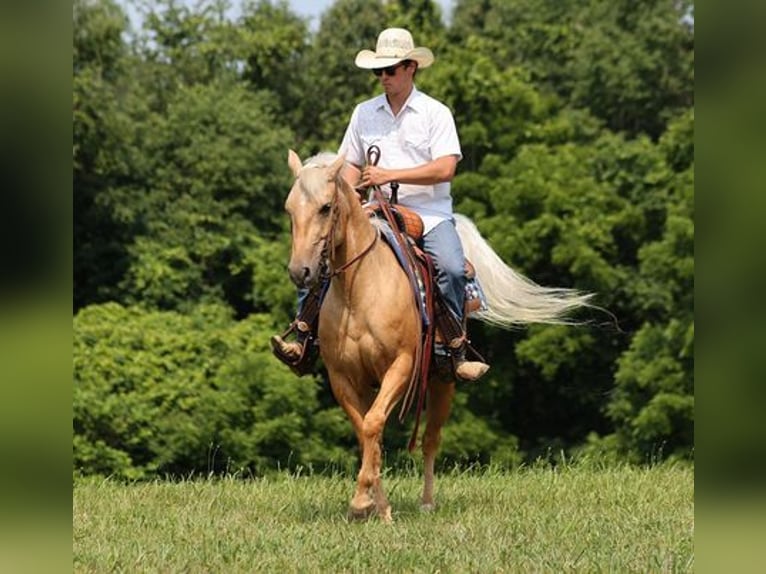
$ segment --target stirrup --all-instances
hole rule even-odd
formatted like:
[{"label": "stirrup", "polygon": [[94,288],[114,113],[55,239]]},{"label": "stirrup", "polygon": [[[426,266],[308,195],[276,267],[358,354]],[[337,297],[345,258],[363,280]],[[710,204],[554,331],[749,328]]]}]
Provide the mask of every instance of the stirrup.
[{"label": "stirrup", "polygon": [[282,360],[287,363],[291,364],[299,360],[303,355],[305,351],[305,341],[302,343],[297,341],[291,342],[286,341],[279,335],[273,335],[270,340],[273,352]]},{"label": "stirrup", "polygon": [[[294,373],[300,377],[313,371],[317,353],[314,338],[307,323],[300,321],[294,321],[283,334],[272,336],[270,340],[273,354],[282,362],[288,366]],[[292,331],[296,331],[296,342],[288,342],[284,340]]]}]

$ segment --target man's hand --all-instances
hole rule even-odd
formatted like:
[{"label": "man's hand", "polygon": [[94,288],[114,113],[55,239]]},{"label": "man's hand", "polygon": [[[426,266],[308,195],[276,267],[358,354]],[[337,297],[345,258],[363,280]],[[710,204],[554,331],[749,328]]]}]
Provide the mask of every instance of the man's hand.
[{"label": "man's hand", "polygon": [[360,178],[357,185],[365,187],[378,186],[395,181],[403,184],[426,185],[434,185],[438,183],[451,181],[455,174],[458,156],[454,155],[440,157],[436,159],[415,167],[398,169],[387,169],[372,165],[368,165],[360,169]]},{"label": "man's hand", "polygon": [[361,185],[367,187],[375,186],[375,185],[379,186],[391,181],[389,170],[371,165],[367,165],[362,169],[361,178]]}]

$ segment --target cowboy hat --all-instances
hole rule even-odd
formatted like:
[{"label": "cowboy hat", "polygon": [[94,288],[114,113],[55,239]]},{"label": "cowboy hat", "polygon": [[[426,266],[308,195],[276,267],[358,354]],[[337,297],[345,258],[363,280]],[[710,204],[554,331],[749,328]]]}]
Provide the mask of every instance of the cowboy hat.
[{"label": "cowboy hat", "polygon": [[368,69],[383,68],[394,65],[404,60],[413,60],[417,62],[419,68],[426,68],[434,62],[434,56],[430,49],[423,47],[415,47],[412,36],[408,30],[400,28],[389,28],[384,30],[379,34],[375,51],[367,50],[362,50],[356,55],[355,64],[361,68]]}]

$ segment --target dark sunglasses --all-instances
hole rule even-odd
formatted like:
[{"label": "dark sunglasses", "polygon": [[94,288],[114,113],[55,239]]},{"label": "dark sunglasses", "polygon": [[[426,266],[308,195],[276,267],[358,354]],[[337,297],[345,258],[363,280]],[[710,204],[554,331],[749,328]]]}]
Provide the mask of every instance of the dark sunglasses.
[{"label": "dark sunglasses", "polygon": [[399,67],[406,67],[407,64],[401,62],[394,65],[388,67],[382,68],[376,68],[372,69],[373,74],[379,78],[384,72],[388,77],[395,76]]}]

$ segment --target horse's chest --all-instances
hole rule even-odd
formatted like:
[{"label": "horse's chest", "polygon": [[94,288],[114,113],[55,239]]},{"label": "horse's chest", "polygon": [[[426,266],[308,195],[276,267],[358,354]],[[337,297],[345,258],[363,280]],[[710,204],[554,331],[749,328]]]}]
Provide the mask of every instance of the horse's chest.
[{"label": "horse's chest", "polygon": [[365,318],[360,316],[349,309],[345,308],[337,308],[330,305],[324,307],[320,315],[319,328],[319,333],[320,341],[325,342],[331,346],[335,346],[341,341],[358,344],[370,330],[370,326]]},{"label": "horse's chest", "polygon": [[395,354],[378,325],[371,323],[369,313],[356,313],[353,309],[325,306],[320,314],[319,331],[320,351],[325,362],[345,369],[363,369],[375,372],[390,361]]},{"label": "horse's chest", "polygon": [[405,278],[394,275],[390,281],[367,282],[364,289],[356,285],[365,295],[349,299],[342,290],[331,286],[321,309],[319,320],[319,344],[322,356],[326,364],[347,370],[363,369],[374,377],[384,372],[400,355],[413,353],[418,343],[418,314],[413,305],[402,305],[411,296],[407,290],[409,286]]}]

